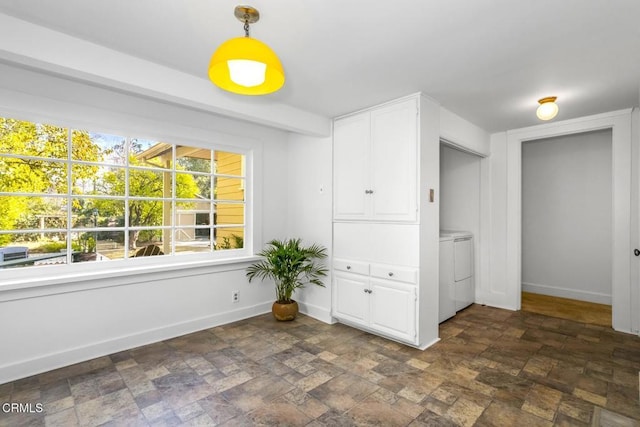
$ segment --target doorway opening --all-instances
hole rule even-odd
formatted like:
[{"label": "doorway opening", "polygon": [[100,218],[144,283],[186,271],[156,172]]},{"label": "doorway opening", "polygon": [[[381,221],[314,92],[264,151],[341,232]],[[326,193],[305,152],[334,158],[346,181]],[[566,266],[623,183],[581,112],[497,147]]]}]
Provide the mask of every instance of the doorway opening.
[{"label": "doorway opening", "polygon": [[523,141],[521,153],[522,176],[521,185],[521,309],[551,316],[612,327],[612,294],[613,188],[612,153],[612,130],[608,128],[595,131],[556,136],[548,138]]}]

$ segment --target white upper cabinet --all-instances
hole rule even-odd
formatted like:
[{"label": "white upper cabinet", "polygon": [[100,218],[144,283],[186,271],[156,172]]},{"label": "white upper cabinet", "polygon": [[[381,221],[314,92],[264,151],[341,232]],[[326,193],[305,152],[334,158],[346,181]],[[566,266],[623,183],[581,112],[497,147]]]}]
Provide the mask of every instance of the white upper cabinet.
[{"label": "white upper cabinet", "polygon": [[368,206],[370,199],[369,189],[370,159],[370,114],[359,114],[336,121],[334,127],[334,145],[333,149],[334,163],[334,217],[353,220],[361,219],[367,219],[369,215]]},{"label": "white upper cabinet", "polygon": [[417,178],[418,146],[417,141],[418,109],[416,99],[408,99],[336,120],[334,127],[334,220],[345,220],[417,221]]},{"label": "white upper cabinet", "polygon": [[371,184],[372,217],[381,220],[397,220],[412,221],[416,220],[417,204],[417,196],[416,192],[417,178],[416,173],[418,152],[417,147],[417,125],[418,111],[415,98],[399,103],[371,111]]}]

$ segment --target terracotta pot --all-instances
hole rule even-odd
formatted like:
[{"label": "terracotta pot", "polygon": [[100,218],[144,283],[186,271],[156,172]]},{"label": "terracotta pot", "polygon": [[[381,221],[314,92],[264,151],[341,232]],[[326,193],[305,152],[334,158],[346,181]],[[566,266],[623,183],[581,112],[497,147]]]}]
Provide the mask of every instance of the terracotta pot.
[{"label": "terracotta pot", "polygon": [[295,319],[298,312],[298,306],[297,302],[293,301],[291,303],[287,303],[283,304],[282,303],[274,302],[272,306],[272,312],[275,319],[279,321],[291,321]]}]

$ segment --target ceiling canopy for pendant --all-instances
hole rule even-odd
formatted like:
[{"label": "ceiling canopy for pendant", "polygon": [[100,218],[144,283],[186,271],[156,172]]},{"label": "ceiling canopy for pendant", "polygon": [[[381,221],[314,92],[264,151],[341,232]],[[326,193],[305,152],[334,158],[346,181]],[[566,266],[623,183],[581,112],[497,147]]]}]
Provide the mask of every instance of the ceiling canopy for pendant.
[{"label": "ceiling canopy for pendant", "polygon": [[237,19],[244,23],[245,36],[230,39],[220,45],[211,58],[208,73],[212,82],[222,89],[234,93],[246,95],[264,95],[277,91],[284,85],[285,77],[283,68],[277,55],[264,43],[249,36],[249,24],[259,21],[259,13],[253,6],[236,6],[234,13]]}]

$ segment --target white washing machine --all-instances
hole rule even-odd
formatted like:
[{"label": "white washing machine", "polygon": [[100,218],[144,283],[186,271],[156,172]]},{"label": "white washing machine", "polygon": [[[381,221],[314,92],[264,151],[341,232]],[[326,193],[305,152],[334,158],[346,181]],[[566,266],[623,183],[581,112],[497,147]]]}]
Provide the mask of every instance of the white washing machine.
[{"label": "white washing machine", "polygon": [[474,270],[473,266],[474,262],[473,234],[466,231],[440,230],[440,276],[439,321],[441,322],[453,316],[458,311],[468,306],[474,302],[475,298]]}]

